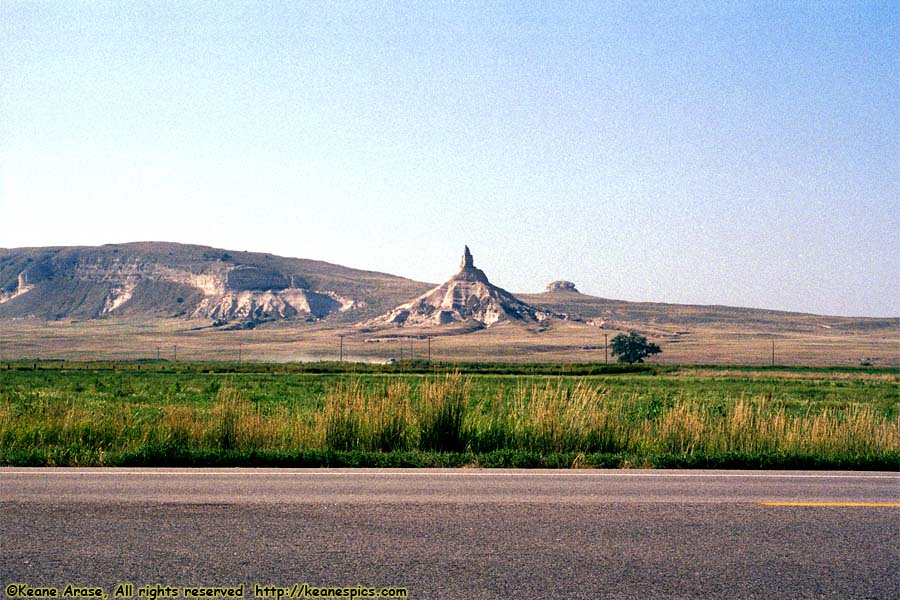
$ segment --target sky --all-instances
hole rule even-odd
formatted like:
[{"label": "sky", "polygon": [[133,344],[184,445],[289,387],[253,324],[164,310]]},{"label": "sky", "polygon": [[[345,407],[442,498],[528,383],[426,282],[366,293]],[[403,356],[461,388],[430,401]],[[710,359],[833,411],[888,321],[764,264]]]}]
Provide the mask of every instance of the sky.
[{"label": "sky", "polygon": [[92,245],[155,239],[314,259],[440,284],[456,271],[464,243],[493,283],[513,292],[539,292],[552,280],[569,279],[584,293],[622,300],[731,305],[849,316],[896,316],[900,314],[900,14],[899,2],[520,2],[190,2],[0,1],[0,247]]}]

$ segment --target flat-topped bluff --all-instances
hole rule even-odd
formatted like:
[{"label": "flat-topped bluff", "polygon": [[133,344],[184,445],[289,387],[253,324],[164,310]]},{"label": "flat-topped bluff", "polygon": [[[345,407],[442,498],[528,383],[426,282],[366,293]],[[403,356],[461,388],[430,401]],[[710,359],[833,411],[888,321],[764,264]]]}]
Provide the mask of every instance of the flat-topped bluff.
[{"label": "flat-topped bluff", "polygon": [[537,323],[556,315],[551,311],[537,309],[521,301],[505,290],[490,283],[484,272],[476,267],[469,247],[465,246],[458,272],[447,281],[416,298],[365,324],[370,327],[382,325],[407,326],[437,326],[460,322],[471,321],[487,327],[501,321],[512,321]]},{"label": "flat-topped bluff", "polygon": [[561,292],[581,294],[579,293],[574,282],[563,280],[558,280],[552,282],[545,287],[545,292],[550,293]]},{"label": "flat-topped bluff", "polygon": [[178,316],[240,322],[291,319],[316,320],[330,317],[357,320],[381,312],[407,294],[417,294],[428,285],[389,275],[352,269],[318,261],[280,257],[259,253],[227,251],[208,247],[165,243],[146,242],[96,247],[70,247],[0,250],[0,317],[32,317],[44,319],[77,318],[98,318],[110,316]]}]

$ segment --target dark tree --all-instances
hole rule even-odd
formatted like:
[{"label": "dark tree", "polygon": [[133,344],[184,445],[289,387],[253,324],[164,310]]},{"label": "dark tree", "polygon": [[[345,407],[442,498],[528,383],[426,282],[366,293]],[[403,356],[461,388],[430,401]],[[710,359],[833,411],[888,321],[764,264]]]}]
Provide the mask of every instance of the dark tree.
[{"label": "dark tree", "polygon": [[618,356],[618,362],[636,363],[642,363],[645,357],[662,352],[658,345],[647,341],[647,338],[633,331],[628,334],[619,334],[612,339],[611,351],[614,356]]}]

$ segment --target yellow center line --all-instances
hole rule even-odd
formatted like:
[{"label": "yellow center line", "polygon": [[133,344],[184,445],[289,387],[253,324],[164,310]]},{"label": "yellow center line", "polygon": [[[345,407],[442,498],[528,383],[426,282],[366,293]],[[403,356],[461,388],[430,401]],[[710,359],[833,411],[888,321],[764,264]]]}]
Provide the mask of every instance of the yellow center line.
[{"label": "yellow center line", "polygon": [[759,504],[763,506],[788,507],[895,507],[900,508],[900,503],[855,502],[760,502]]}]

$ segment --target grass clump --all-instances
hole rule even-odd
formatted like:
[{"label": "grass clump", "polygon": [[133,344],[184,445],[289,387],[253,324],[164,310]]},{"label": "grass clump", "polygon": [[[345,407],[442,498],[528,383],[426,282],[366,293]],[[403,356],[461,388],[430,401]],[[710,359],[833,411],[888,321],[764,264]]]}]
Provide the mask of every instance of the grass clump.
[{"label": "grass clump", "polygon": [[471,402],[469,381],[458,374],[453,374],[425,381],[420,388],[421,400],[418,413],[419,437],[419,449],[428,451],[449,452],[459,452],[466,446],[463,428],[465,415]]},{"label": "grass clump", "polygon": [[324,448],[337,451],[371,451],[390,452],[405,451],[414,448],[414,431],[410,401],[410,385],[404,381],[394,381],[381,388],[366,388],[358,380],[351,384],[341,383],[327,393],[321,416],[320,427],[324,434]]}]

